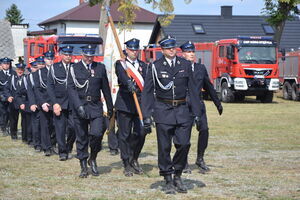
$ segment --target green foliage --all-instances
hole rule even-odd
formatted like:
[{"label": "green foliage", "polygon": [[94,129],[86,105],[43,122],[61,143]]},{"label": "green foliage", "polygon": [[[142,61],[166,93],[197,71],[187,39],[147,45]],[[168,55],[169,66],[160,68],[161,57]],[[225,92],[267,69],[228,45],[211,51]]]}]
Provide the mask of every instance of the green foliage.
[{"label": "green foliage", "polygon": [[[124,14],[123,15],[121,19],[122,21],[123,22],[118,25],[120,25],[124,28],[130,29],[130,28],[136,17],[135,11],[139,10],[138,4],[137,0],[111,0],[109,4],[115,3],[119,3],[118,11],[119,11]],[[158,19],[163,27],[169,25],[174,18],[173,11],[174,13],[174,7],[173,0],[145,0],[143,1],[147,4],[152,4],[152,8],[154,9],[158,9],[159,11],[164,13],[164,15],[158,18],[160,19]],[[92,6],[103,3],[103,0],[89,0],[89,5]],[[189,3],[193,0],[184,0],[185,3]]]},{"label": "green foliage", "polygon": [[23,16],[22,16],[21,12],[16,5],[17,4],[12,4],[10,8],[6,10],[6,15],[5,19],[9,21],[12,24],[21,24],[24,20]]},{"label": "green foliage", "polygon": [[297,4],[300,4],[300,0],[265,0],[265,7],[262,12],[268,16],[267,22],[268,22],[275,27],[280,25],[283,22],[287,20],[292,20],[294,16],[299,14],[299,9],[297,8]]}]

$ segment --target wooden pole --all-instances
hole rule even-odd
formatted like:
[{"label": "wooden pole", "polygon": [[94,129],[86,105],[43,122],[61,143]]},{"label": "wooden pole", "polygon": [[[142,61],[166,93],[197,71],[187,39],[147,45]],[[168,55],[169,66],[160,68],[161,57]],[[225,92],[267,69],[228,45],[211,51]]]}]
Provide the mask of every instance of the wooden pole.
[{"label": "wooden pole", "polygon": [[[119,38],[115,28],[114,23],[112,18],[108,6],[107,9],[107,13],[109,21],[109,22],[111,26],[116,43],[121,57],[123,59],[127,58],[126,57],[123,52]],[[133,96],[136,108],[139,116],[140,122],[142,126],[144,125],[143,122],[143,118],[141,110],[137,97],[136,92],[133,92]],[[131,78],[130,74],[129,73],[127,68],[126,70],[127,76]]]}]

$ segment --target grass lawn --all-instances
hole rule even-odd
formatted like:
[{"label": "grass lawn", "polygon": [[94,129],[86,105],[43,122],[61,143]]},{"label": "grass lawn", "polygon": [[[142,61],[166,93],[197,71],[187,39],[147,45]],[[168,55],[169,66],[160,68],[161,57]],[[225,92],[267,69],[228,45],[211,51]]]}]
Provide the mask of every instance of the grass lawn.
[{"label": "grass lawn", "polygon": [[19,140],[14,142],[8,137],[0,137],[0,199],[152,199],[279,199],[300,199],[300,102],[286,101],[279,97],[275,97],[274,103],[268,104],[257,103],[253,98],[247,98],[245,103],[223,104],[224,112],[222,116],[218,116],[216,109],[211,101],[206,101],[210,131],[209,146],[205,156],[206,162],[212,171],[202,175],[194,164],[196,157],[197,131],[193,127],[192,144],[189,156],[189,161],[193,170],[191,174],[184,174],[183,179],[189,189],[187,194],[166,195],[161,191],[163,184],[163,178],[158,175],[156,136],[155,131],[147,136],[146,142],[139,161],[146,173],[142,176],[136,175],[128,178],[123,175],[122,163],[119,156],[111,156],[108,151],[106,136],[104,140],[104,148],[99,154],[97,160],[100,173],[99,177],[90,176],[86,179],[80,179],[78,175],[80,171],[79,161],[74,158],[65,162],[58,161],[58,156],[45,157],[42,153],[37,153]]}]

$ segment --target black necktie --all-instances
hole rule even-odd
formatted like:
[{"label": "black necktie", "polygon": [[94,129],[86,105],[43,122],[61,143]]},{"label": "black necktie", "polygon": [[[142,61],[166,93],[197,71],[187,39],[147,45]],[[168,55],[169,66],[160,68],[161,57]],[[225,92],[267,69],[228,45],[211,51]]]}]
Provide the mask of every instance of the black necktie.
[{"label": "black necktie", "polygon": [[172,59],[171,64],[171,68],[175,67],[174,66],[174,63]]}]

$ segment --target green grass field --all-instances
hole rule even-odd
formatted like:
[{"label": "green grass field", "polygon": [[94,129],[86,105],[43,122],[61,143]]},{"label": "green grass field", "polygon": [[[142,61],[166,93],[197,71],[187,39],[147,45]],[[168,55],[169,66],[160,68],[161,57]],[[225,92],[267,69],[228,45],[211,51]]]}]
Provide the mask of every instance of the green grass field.
[{"label": "green grass field", "polygon": [[80,171],[79,161],[74,158],[65,162],[58,161],[58,156],[45,157],[42,153],[37,153],[19,140],[14,142],[8,137],[0,137],[0,199],[152,199],[278,199],[300,199],[300,102],[286,101],[281,98],[275,98],[274,103],[268,104],[257,103],[254,99],[248,98],[245,103],[223,104],[224,112],[222,116],[218,116],[216,109],[211,101],[206,101],[209,121],[210,133],[209,146],[205,156],[207,164],[211,167],[211,172],[202,175],[195,166],[197,133],[194,127],[192,137],[192,144],[189,156],[189,161],[193,170],[191,174],[184,174],[183,179],[189,189],[187,194],[166,195],[161,191],[163,184],[162,177],[158,176],[156,137],[155,133],[148,135],[145,146],[141,155],[140,163],[145,171],[144,175],[135,175],[129,178],[124,176],[120,156],[111,156],[108,151],[106,136],[104,140],[104,148],[99,154],[97,160],[100,173],[99,177],[90,176],[86,179],[77,178]]}]

